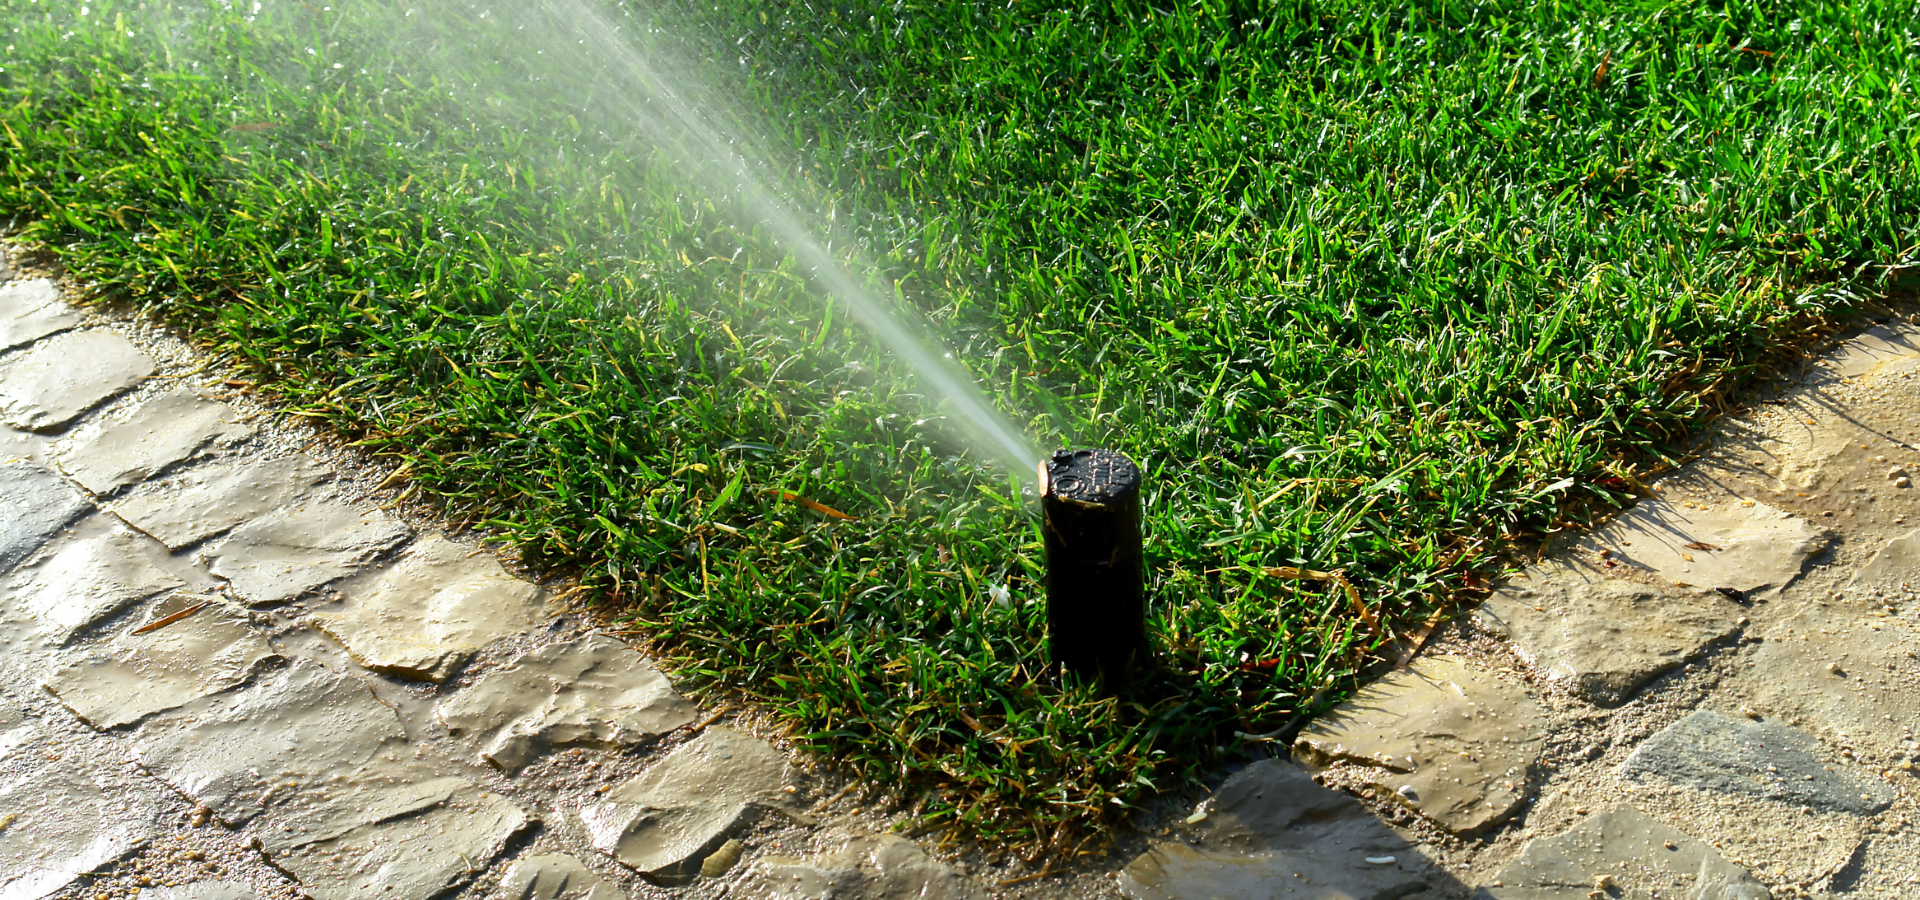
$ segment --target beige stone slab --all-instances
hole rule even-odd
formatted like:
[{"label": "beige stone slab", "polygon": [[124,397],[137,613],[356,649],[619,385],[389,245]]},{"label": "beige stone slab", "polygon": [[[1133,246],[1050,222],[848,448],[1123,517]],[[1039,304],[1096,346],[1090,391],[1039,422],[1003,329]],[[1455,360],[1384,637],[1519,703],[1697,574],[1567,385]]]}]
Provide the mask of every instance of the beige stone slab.
[{"label": "beige stone slab", "polygon": [[1910,592],[1920,585],[1920,529],[1885,542],[1866,563],[1857,569],[1848,587],[1848,593],[1872,591],[1898,595]]},{"label": "beige stone slab", "polygon": [[155,371],[155,362],[124,337],[110,331],[94,330],[61,334],[34,345],[0,372],[0,419],[17,428],[44,433],[58,431],[95,406],[140,384]]},{"label": "beige stone slab", "polygon": [[796,775],[779,752],[754,736],[727,726],[714,726],[578,813],[593,846],[657,883],[676,884],[696,876],[701,862],[728,840],[752,824],[763,811],[790,809],[793,800],[784,788],[795,783]]},{"label": "beige stone slab", "polygon": [[1677,666],[1709,645],[1737,635],[1744,608],[1715,591],[1661,589],[1625,580],[1590,579],[1556,568],[1536,569],[1490,596],[1476,613],[1476,619],[1491,632],[1509,639],[1521,657],[1551,678],[1561,681],[1583,698],[1602,706],[1617,706],[1653,678]]},{"label": "beige stone slab", "polygon": [[97,728],[114,728],[244,683],[263,662],[277,657],[262,633],[251,625],[245,612],[213,597],[179,593],[153,605],[142,620],[101,647],[92,649],[46,679],[43,685],[77,716]]},{"label": "beige stone slab", "polygon": [[1507,819],[1523,802],[1529,768],[1539,759],[1546,724],[1539,706],[1523,687],[1471,667],[1455,656],[1425,657],[1361,690],[1352,699],[1310,723],[1295,740],[1294,757],[1305,765],[1322,766],[1344,761],[1366,767],[1367,778],[1383,792],[1456,833],[1471,833]]},{"label": "beige stone slab", "polygon": [[1848,379],[1892,375],[1920,367],[1920,328],[1900,322],[1875,326],[1854,338],[1844,342],[1816,363],[1815,383],[1834,378]]},{"label": "beige stone slab", "polygon": [[621,751],[693,722],[698,710],[675,691],[670,681],[628,645],[602,634],[532,650],[461,690],[439,707],[438,715],[453,735],[478,735],[481,745],[480,758],[512,774],[555,748],[576,744]]},{"label": "beige stone slab", "polygon": [[150,597],[185,586],[188,582],[170,569],[164,546],[129,529],[111,517],[101,516],[82,525],[74,536],[52,547],[31,566],[21,569],[8,581],[4,593],[7,607],[22,616],[21,626],[39,640],[57,646],[66,643],[77,632]]},{"label": "beige stone slab", "polygon": [[529,821],[521,809],[504,798],[457,778],[443,778],[401,787],[393,793],[407,802],[368,807],[353,828],[309,840],[310,835],[286,836],[287,847],[267,843],[264,849],[276,865],[296,876],[306,894],[318,900],[430,900],[475,877]]},{"label": "beige stone slab", "polygon": [[156,482],[145,483],[110,508],[135,527],[157,539],[174,551],[214,536],[296,500],[329,475],[323,467],[303,455],[255,462],[224,462],[201,465]]},{"label": "beige stone slab", "polygon": [[540,854],[515,861],[506,870],[494,895],[499,900],[626,900],[623,893],[589,870],[577,858],[564,854]]},{"label": "beige stone slab", "polygon": [[1920,722],[1920,638],[1911,608],[1901,615],[1878,615],[1864,603],[1810,601],[1759,633],[1765,639],[1750,651],[1749,662],[1727,685],[1746,707],[1768,719],[1779,718],[1794,726],[1889,755],[1900,752],[1901,731]]},{"label": "beige stone slab", "polygon": [[412,529],[382,510],[330,500],[294,503],[240,526],[204,556],[214,574],[229,581],[237,594],[255,606],[283,603],[352,574],[407,539]]},{"label": "beige stone slab", "polygon": [[209,400],[188,389],[175,389],[143,401],[125,420],[86,430],[65,441],[60,451],[60,468],[94,494],[106,495],[195,456],[211,445],[239,440],[253,434],[252,427],[242,422],[237,411],[223,403]]},{"label": "beige stone slab", "polygon": [[84,875],[129,855],[159,834],[158,812],[142,795],[105,786],[76,754],[58,752],[42,742],[38,727],[30,724],[9,729],[0,743],[0,815],[6,824],[0,828],[0,899],[35,900],[55,894]]},{"label": "beige stone slab", "polygon": [[79,325],[82,319],[78,311],[65,303],[56,284],[50,279],[37,278],[11,282],[0,288],[0,351],[10,350]]},{"label": "beige stone slab", "polygon": [[[1495,900],[1583,900],[1591,896],[1633,898],[1673,897],[1700,900],[1769,900],[1774,894],[1741,868],[1726,861],[1709,846],[1667,824],[1624,804],[1587,818],[1562,835],[1531,840],[1519,856],[1474,896]],[[1597,880],[1606,875],[1605,888]]]},{"label": "beige stone slab", "polygon": [[912,841],[894,834],[852,839],[835,852],[810,860],[771,856],[759,862],[750,882],[754,894],[782,900],[890,900],[894,898],[921,898],[925,900],[985,900],[987,893],[929,855]]},{"label": "beige stone slab", "polygon": [[343,645],[356,661],[374,670],[405,677],[440,682],[479,649],[498,639],[526,631],[544,618],[538,588],[507,573],[490,553],[472,550],[435,535],[415,543],[394,563],[349,582],[341,588],[344,599],[337,610],[313,616],[316,625]]},{"label": "beige stone slab", "polygon": [[1429,889],[1435,897],[1457,896],[1459,885],[1431,863],[1425,855],[1350,796],[1321,786],[1293,764],[1278,760],[1260,760],[1237,773],[1195,811],[1193,832],[1176,839],[1156,840],[1151,848],[1130,862],[1118,878],[1121,893],[1134,900],[1219,900],[1223,898],[1300,898],[1340,897],[1352,900],[1391,900]]},{"label": "beige stone slab", "polygon": [[1646,498],[1577,544],[1576,553],[1596,556],[1604,550],[1611,561],[1648,572],[1663,585],[1711,589],[1730,588],[1747,595],[1775,593],[1801,576],[1809,559],[1831,546],[1834,535],[1812,523],[1759,502],[1725,495],[1706,501],[1674,501],[1663,498]]}]

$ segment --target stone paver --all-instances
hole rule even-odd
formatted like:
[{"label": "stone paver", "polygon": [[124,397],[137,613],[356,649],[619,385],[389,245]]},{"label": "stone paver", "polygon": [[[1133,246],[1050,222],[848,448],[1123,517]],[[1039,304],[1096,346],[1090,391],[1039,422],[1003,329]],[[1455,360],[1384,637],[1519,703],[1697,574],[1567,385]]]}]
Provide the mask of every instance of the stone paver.
[{"label": "stone paver", "polygon": [[1897,795],[1890,786],[1825,764],[1813,751],[1816,742],[1810,735],[1782,725],[1758,722],[1704,709],[1682,719],[1641,743],[1621,767],[1622,776],[1636,780],[1659,779],[1717,793],[1739,793],[1795,805],[1866,815],[1878,812],[1891,805]]},{"label": "stone paver", "polygon": [[57,431],[100,403],[140,384],[155,371],[155,362],[127,339],[110,331],[95,330],[61,334],[31,347],[0,371],[0,419],[15,427],[42,433]]},{"label": "stone paver", "polygon": [[564,854],[542,854],[517,860],[506,869],[495,895],[496,900],[625,900],[622,893],[586,868],[577,858]]},{"label": "stone paver", "polygon": [[1737,635],[1744,608],[1716,591],[1666,590],[1633,582],[1584,577],[1571,571],[1552,581],[1547,573],[1535,569],[1533,578],[1493,593],[1475,614],[1483,627],[1512,641],[1520,657],[1590,701],[1607,707],[1621,704],[1650,679],[1674,668],[1709,645]]},{"label": "stone paver", "polygon": [[149,895],[158,900],[257,900],[258,895],[251,886],[241,882],[225,881],[203,881],[184,885],[158,888]]},{"label": "stone paver", "polygon": [[1228,780],[1202,807],[1198,841],[1161,842],[1128,865],[1118,881],[1123,893],[1134,900],[1215,900],[1219,898],[1306,898],[1343,897],[1355,900],[1386,900],[1450,882],[1418,849],[1381,822],[1350,796],[1317,785],[1303,771],[1283,761],[1257,761]]},{"label": "stone paver", "polygon": [[84,721],[100,728],[114,728],[244,683],[259,665],[277,657],[261,632],[251,626],[245,613],[215,598],[191,594],[177,595],[154,605],[145,620],[50,676],[43,685]]},{"label": "stone paver", "polygon": [[1898,595],[1912,591],[1916,585],[1920,585],[1920,529],[1885,542],[1870,560],[1856,571],[1848,586],[1848,592],[1863,592],[1871,590]]},{"label": "stone paver", "polygon": [[675,691],[670,682],[632,649],[610,637],[598,635],[536,649],[515,659],[508,668],[492,672],[439,706],[438,715],[451,733],[479,735],[482,758],[510,774],[557,747],[579,745],[624,750],[693,722],[698,711]]},{"label": "stone paver", "polygon": [[0,352],[23,346],[44,337],[77,326],[82,318],[78,312],[64,302],[55,283],[45,277],[9,283],[0,288]]},{"label": "stone paver", "polygon": [[354,573],[374,559],[404,542],[412,533],[407,526],[380,509],[367,509],[338,501],[326,500],[293,504],[240,526],[205,555],[212,573],[230,581],[235,592],[255,606],[284,603]]},{"label": "stone paver", "polygon": [[647,771],[607,793],[602,801],[582,809],[579,814],[595,847],[658,883],[675,884],[696,876],[701,861],[767,811],[792,809],[795,804],[788,790],[796,776],[783,756],[765,742],[728,726],[713,726],[657,763]]},{"label": "stone paver", "polygon": [[1368,767],[1364,776],[1380,789],[1455,832],[1472,833],[1509,817],[1525,798],[1524,784],[1543,744],[1541,709],[1521,688],[1451,656],[1427,657],[1374,683],[1303,730],[1294,744],[1294,756],[1304,764],[1322,766],[1344,761]]},{"label": "stone paver", "polygon": [[1800,727],[1890,751],[1920,719],[1920,659],[1915,658],[1915,648],[1920,646],[1920,628],[1901,616],[1876,616],[1862,605],[1809,603],[1763,630],[1765,640],[1752,650],[1750,667],[1729,685],[1757,710]]},{"label": "stone paver", "polygon": [[433,781],[406,783],[380,795],[383,806],[369,804],[361,822],[339,832],[292,836],[282,845],[266,844],[265,850],[276,863],[296,876],[308,893],[320,900],[381,900],[387,898],[428,900],[465,881],[497,855],[510,838],[529,824],[524,812],[500,795],[480,790],[462,779],[446,778]]},{"label": "stone paver", "polygon": [[893,834],[855,839],[837,851],[811,861],[773,856],[761,861],[752,884],[754,894],[784,900],[893,900],[897,898],[920,898],[924,900],[985,900],[986,892],[932,857],[911,841]]},{"label": "stone paver", "polygon": [[1517,860],[1497,874],[1497,887],[1482,888],[1480,895],[1488,900],[1586,900],[1595,896],[1643,898],[1671,897],[1695,900],[1770,900],[1772,893],[1738,866],[1730,864],[1705,844],[1629,806],[1620,806],[1590,817],[1562,835],[1530,841]]},{"label": "stone paver", "polygon": [[1580,543],[1578,550],[1605,551],[1617,563],[1650,572],[1667,585],[1696,587],[1707,590],[1732,589],[1746,596],[1775,592],[1799,578],[1809,559],[1829,547],[1834,535],[1798,517],[1761,503],[1727,495],[1705,502],[1650,498],[1641,501]]},{"label": "stone paver", "polygon": [[6,608],[22,617],[15,622],[16,631],[56,646],[65,644],[73,635],[145,599],[184,586],[187,581],[167,568],[165,550],[151,539],[127,529],[109,516],[85,523],[87,533],[59,542],[34,564],[16,571],[4,590]]},{"label": "stone paver", "polygon": [[346,598],[339,611],[313,616],[316,625],[343,644],[356,661],[376,671],[438,683],[478,650],[496,640],[526,630],[543,617],[538,588],[507,573],[492,555],[472,551],[436,535],[414,543],[399,560],[377,574],[366,576],[342,588]]},{"label": "stone paver", "polygon": [[176,551],[219,534],[294,501],[328,476],[324,469],[306,457],[295,456],[250,463],[217,463],[195,467],[159,481],[142,484],[124,499],[113,505],[113,510],[132,525]]},{"label": "stone paver", "polygon": [[79,518],[91,505],[53,472],[28,462],[15,462],[0,466],[0,571],[11,569],[37,550],[63,528]]},{"label": "stone paver", "polygon": [[91,434],[77,435],[67,443],[62,454],[61,468],[83,487],[101,496],[149,477],[194,456],[216,443],[242,440],[253,433],[253,428],[240,421],[237,413],[228,405],[205,399],[191,390],[173,389],[143,401],[124,421],[110,424]]},{"label": "stone paver", "polygon": [[80,876],[132,853],[159,833],[154,811],[140,796],[107,789],[79,759],[49,750],[40,743],[37,726],[9,714],[0,726],[0,794],[0,861],[0,896],[13,900],[37,900],[63,888]]}]

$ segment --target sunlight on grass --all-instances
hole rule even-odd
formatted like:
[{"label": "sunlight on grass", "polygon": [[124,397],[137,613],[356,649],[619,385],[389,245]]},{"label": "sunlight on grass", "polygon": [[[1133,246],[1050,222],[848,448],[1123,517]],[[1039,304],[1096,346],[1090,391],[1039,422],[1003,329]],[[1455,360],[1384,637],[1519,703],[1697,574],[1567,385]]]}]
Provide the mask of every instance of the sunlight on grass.
[{"label": "sunlight on grass", "polygon": [[[1912,127],[1917,24],[1902,3],[1195,3],[1191,4],[745,3],[608,8],[634,43],[664,42],[739,104],[762,153],[874,287],[923,311],[1002,409],[1044,440],[1124,450],[1146,468],[1152,630],[1163,657],[1151,683],[1115,700],[1046,675],[1037,534],[1015,484],[957,448],[901,372],[731,200],[690,190],[666,147],[636,140],[604,103],[591,64],[523,58],[509,16],[451,31],[394,3],[268,4],[257,14],[197,0],[71,4],[0,0],[10,34],[0,91],[5,138],[0,207],[103,295],[151,307],[260,380],[260,390],[401,462],[416,491],[582,579],[670,658],[691,688],[738,691],[780,712],[804,740],[873,778],[916,787],[924,820],[1035,852],[1070,853],[1093,827],[1233,754],[1266,752],[1241,738],[1286,724],[1312,695],[1333,702],[1389,642],[1451,604],[1513,539],[1555,526],[1568,501],[1603,506],[1772,348],[1880,293],[1920,255],[1920,130]],[[1358,596],[1268,574],[1286,566],[1346,573]]]}]

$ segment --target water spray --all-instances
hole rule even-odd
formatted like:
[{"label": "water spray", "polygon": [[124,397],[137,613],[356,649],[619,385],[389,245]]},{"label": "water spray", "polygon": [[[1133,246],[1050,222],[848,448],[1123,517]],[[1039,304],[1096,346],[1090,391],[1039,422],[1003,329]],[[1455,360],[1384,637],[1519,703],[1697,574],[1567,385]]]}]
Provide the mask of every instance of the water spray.
[{"label": "water spray", "polygon": [[1051,659],[1066,670],[1087,677],[1098,677],[1109,688],[1125,681],[1130,670],[1146,662],[1150,655],[1145,625],[1144,572],[1141,523],[1141,471],[1131,460],[1118,452],[1102,449],[1061,450],[1038,465],[1046,565],[1047,611]]}]

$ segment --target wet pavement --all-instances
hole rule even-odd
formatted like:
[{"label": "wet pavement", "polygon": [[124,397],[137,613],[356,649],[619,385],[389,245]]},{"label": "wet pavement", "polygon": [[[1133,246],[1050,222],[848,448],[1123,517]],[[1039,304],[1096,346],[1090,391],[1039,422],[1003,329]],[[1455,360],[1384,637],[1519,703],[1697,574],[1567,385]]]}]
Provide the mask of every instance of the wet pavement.
[{"label": "wet pavement", "polygon": [[1920,329],[1892,319],[1872,324],[1701,442],[1701,455],[1607,525],[1559,542],[1405,666],[1306,727],[1292,748],[1260,743],[1209,795],[1149,812],[1101,859],[1041,878],[1027,863],[888,832],[908,816],[894,799],[788,753],[777,724],[753,713],[698,708],[631,646],[514,569],[510,559],[397,504],[385,474],[318,436],[272,418],[161,329],[135,316],[67,306],[60,284],[27,272],[0,286],[0,803],[0,898],[621,898],[1267,898],[1920,897],[1914,773],[1920,758],[1920,498]]}]

